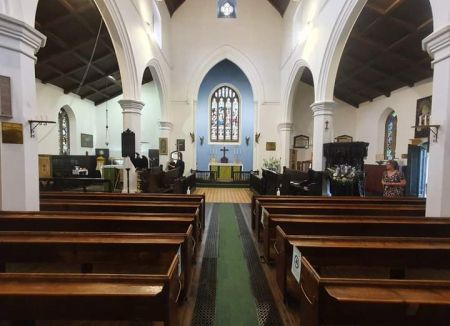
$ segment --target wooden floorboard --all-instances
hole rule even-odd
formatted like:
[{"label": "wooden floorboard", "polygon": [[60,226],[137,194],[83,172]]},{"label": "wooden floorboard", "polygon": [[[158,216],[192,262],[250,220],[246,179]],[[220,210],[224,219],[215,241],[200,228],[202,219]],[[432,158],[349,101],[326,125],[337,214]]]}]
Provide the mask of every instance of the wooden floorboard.
[{"label": "wooden floorboard", "polygon": [[205,198],[207,203],[251,203],[251,199],[253,194],[248,188],[196,188],[193,194],[205,194]]}]

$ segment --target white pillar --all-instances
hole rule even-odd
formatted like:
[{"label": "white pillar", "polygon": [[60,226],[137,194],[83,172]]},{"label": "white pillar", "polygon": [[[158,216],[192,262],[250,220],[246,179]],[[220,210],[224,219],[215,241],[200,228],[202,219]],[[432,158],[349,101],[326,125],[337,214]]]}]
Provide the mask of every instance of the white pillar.
[{"label": "white pillar", "polygon": [[280,123],[278,126],[278,130],[280,134],[280,138],[281,142],[280,141],[281,159],[281,167],[285,166],[289,168],[289,153],[291,141],[291,136],[293,124],[289,122],[283,122],[285,123]]},{"label": "white pillar", "polygon": [[135,133],[135,152],[141,153],[141,112],[145,104],[141,101],[128,99],[123,99],[118,102],[122,108],[123,118],[123,131],[129,129]]},{"label": "white pillar", "polygon": [[168,155],[161,155],[161,152],[160,155],[160,165],[161,163],[165,169],[169,160],[169,155],[171,151],[170,145],[171,143],[170,139],[172,128],[173,130],[173,124],[170,122],[164,121],[160,121],[160,137],[163,138],[167,138]]},{"label": "white pillar", "polygon": [[449,198],[450,192],[450,97],[449,89],[450,85],[450,25],[448,25],[433,33],[423,40],[423,47],[434,58],[432,65],[434,69],[433,80],[432,105],[431,116],[431,125],[439,125],[437,142],[433,142],[433,134],[430,132],[430,141],[427,194],[426,216],[445,217],[450,217],[450,202]]},{"label": "white pillar", "polygon": [[[129,129],[135,133],[135,152],[141,153],[141,113],[144,103],[140,101],[128,99],[124,99],[119,101],[120,106],[122,107],[123,119],[123,131]],[[135,169],[130,159],[131,158],[126,157],[124,162],[123,179],[123,187],[122,192],[124,193],[128,192],[128,180],[126,168],[130,168],[129,173],[129,192],[134,194],[137,190],[137,179]]]},{"label": "white pillar", "polygon": [[[30,125],[28,121],[37,118],[36,97],[35,66],[36,59],[35,54],[45,43],[45,36],[22,21],[0,14],[0,75],[10,77],[10,90],[12,115],[8,117],[0,117],[1,121],[21,124],[23,129],[23,144],[12,144],[0,142],[0,178],[1,182],[0,193],[0,210],[39,210],[38,148],[36,137],[32,138],[30,134]],[[0,97],[0,102],[6,99]],[[40,132],[38,127],[35,132]]]},{"label": "white pillar", "polygon": [[310,106],[313,112],[314,127],[313,136],[313,159],[312,166],[313,170],[318,171],[323,171],[325,167],[325,161],[323,155],[323,144],[328,143],[333,141],[334,134],[333,127],[333,112],[336,106],[335,102],[331,101],[324,101],[322,102],[315,102]]}]

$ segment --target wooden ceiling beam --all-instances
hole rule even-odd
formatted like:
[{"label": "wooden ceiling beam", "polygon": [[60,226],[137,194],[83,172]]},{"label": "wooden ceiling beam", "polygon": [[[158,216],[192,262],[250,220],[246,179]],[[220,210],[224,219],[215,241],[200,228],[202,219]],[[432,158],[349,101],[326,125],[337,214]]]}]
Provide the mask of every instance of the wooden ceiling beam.
[{"label": "wooden ceiling beam", "polygon": [[[385,46],[380,44],[373,41],[368,40],[361,36],[357,33],[353,31],[350,36],[351,39],[356,39],[369,45],[372,45],[378,49],[382,53],[387,53],[393,50],[401,44],[412,37],[414,37],[431,23],[432,23],[432,17],[423,23],[417,28],[415,32],[408,34],[399,40],[395,42],[389,46]],[[341,79],[338,85],[341,84],[357,75],[366,70],[370,67],[379,60],[379,57],[375,57],[367,62],[361,67],[353,72],[345,78]],[[409,64],[414,64],[416,63],[411,61],[411,60],[401,56],[402,60],[407,60]]]},{"label": "wooden ceiling beam", "polygon": [[[56,52],[58,53],[51,54],[47,56],[43,59],[38,59],[37,64],[37,65],[46,63],[54,60],[60,57],[71,53],[74,51],[89,45],[91,44],[93,45],[95,41],[95,39],[88,39],[90,40],[85,40],[70,46],[68,49],[61,51]],[[102,38],[109,35],[107,31],[102,33],[101,33],[100,37]]]},{"label": "wooden ceiling beam", "polygon": [[[61,75],[61,78],[65,78],[77,84],[80,84],[81,81],[71,76],[68,76],[64,74],[65,73],[61,71],[57,68],[51,65],[47,65],[51,68],[50,69],[57,73]],[[101,91],[92,86],[89,85],[85,86],[89,89],[102,96],[105,98],[109,98],[110,97],[108,94],[104,93]]]},{"label": "wooden ceiling beam", "polygon": [[[117,86],[113,84],[114,85],[109,85],[105,87],[99,88],[95,88],[97,91],[102,92],[106,94],[105,92],[113,87],[117,87]],[[93,90],[92,89],[90,93],[83,94],[85,95],[80,96],[82,99],[87,98],[95,94],[97,92]],[[122,92],[122,88],[120,88],[121,93]]]},{"label": "wooden ceiling beam", "polygon": [[[118,69],[113,69],[115,70],[111,70],[109,74],[105,77],[106,76],[102,76],[90,79],[91,80],[86,80],[82,86],[89,85],[91,85],[100,81],[103,79],[108,78],[106,79],[112,83],[117,85],[112,78],[109,78],[110,75],[120,72],[119,71]],[[73,87],[73,88],[63,90],[65,91],[63,92],[68,93],[73,92],[79,88],[77,87]]]},{"label": "wooden ceiling beam", "polygon": [[[51,32],[47,32],[46,36],[51,38],[56,42],[57,42],[59,46],[65,50],[69,50],[69,45],[55,34]],[[82,62],[86,65],[89,64],[89,60],[85,58],[76,51],[72,51],[72,55]],[[105,76],[108,76],[105,71],[97,67],[96,67],[94,63],[93,63],[89,66],[98,73]],[[121,86],[121,84],[116,81],[112,81],[114,82]]]},{"label": "wooden ceiling beam", "polygon": [[[66,75],[70,75],[79,71],[86,68],[86,65],[84,64],[67,71],[63,72]],[[107,55],[103,56],[92,61],[91,66],[94,64],[98,63],[111,57],[114,54],[108,53]],[[46,78],[41,81],[44,83],[50,83],[55,80],[54,79],[50,77],[51,78]],[[104,73],[106,74],[101,74],[104,78],[104,76],[108,76],[107,72]],[[114,71],[117,71],[117,69],[114,69]],[[52,63],[48,63],[46,64],[50,64]]]},{"label": "wooden ceiling beam", "polygon": [[[47,29],[57,26],[71,19],[72,17],[72,12],[67,13],[69,14],[63,15],[55,19],[49,21],[42,25],[42,28]],[[82,14],[88,10],[92,9],[94,5],[90,4],[87,4],[75,10],[76,9],[74,9],[77,14]]]}]

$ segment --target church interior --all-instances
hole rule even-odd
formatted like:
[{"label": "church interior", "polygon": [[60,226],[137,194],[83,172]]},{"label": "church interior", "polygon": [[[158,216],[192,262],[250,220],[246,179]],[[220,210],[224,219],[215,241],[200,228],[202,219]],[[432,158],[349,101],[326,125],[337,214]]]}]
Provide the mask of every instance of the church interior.
[{"label": "church interior", "polygon": [[450,200],[450,113],[450,2],[441,0],[0,0],[0,326],[13,325],[304,325],[447,325],[450,317]]}]

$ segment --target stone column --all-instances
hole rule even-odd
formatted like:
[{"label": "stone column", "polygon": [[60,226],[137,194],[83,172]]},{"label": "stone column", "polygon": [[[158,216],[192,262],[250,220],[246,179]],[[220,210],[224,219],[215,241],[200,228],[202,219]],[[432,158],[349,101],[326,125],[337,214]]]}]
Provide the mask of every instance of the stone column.
[{"label": "stone column", "polygon": [[[9,78],[5,83],[10,85],[10,94],[3,94],[0,98],[2,111],[8,111],[8,101],[11,105],[11,114],[0,116],[0,121],[20,124],[23,131],[23,143],[4,143],[0,140],[0,178],[1,182],[0,193],[0,210],[39,210],[39,188],[38,155],[37,137],[31,137],[29,120],[33,120],[37,117],[35,72],[36,52],[45,45],[46,37],[32,27],[23,22],[0,13],[0,75]],[[39,126],[34,130],[39,133]]]},{"label": "stone column", "polygon": [[430,133],[430,141],[428,175],[427,193],[426,216],[433,217],[446,217],[450,216],[450,202],[449,198],[450,192],[450,104],[450,95],[449,91],[450,81],[450,25],[448,25],[433,33],[423,40],[423,47],[434,59],[432,63],[434,71],[432,96],[431,125],[439,125],[437,142],[434,142],[434,138],[432,133]]},{"label": "stone column", "polygon": [[161,152],[160,155],[160,165],[161,163],[165,169],[169,160],[169,155],[171,151],[170,145],[171,143],[171,139],[170,139],[172,128],[173,130],[173,125],[171,122],[165,121],[160,121],[160,137],[163,138],[167,138],[167,143],[168,151],[167,155],[161,155]]},{"label": "stone column", "polygon": [[[140,101],[128,99],[124,99],[119,101],[120,106],[122,107],[123,119],[123,131],[129,129],[135,133],[135,152],[141,154],[141,113],[144,103]],[[129,192],[134,194],[137,190],[137,178],[135,169],[129,157],[126,157],[124,161],[123,178],[123,187],[122,192],[127,194],[128,190],[127,177],[127,173],[126,168],[129,168]]]},{"label": "stone column", "polygon": [[291,141],[292,137],[291,138],[293,124],[289,122],[283,122],[285,123],[280,123],[278,126],[278,130],[280,134],[280,140],[281,168],[285,166],[289,168],[289,153]]},{"label": "stone column", "polygon": [[332,142],[334,136],[333,125],[333,112],[336,106],[335,102],[331,101],[325,101],[321,102],[316,102],[311,105],[311,108],[313,112],[314,127],[313,136],[313,159],[312,166],[313,170],[319,171],[323,171],[325,167],[325,161],[323,155],[323,144],[326,143]]}]

